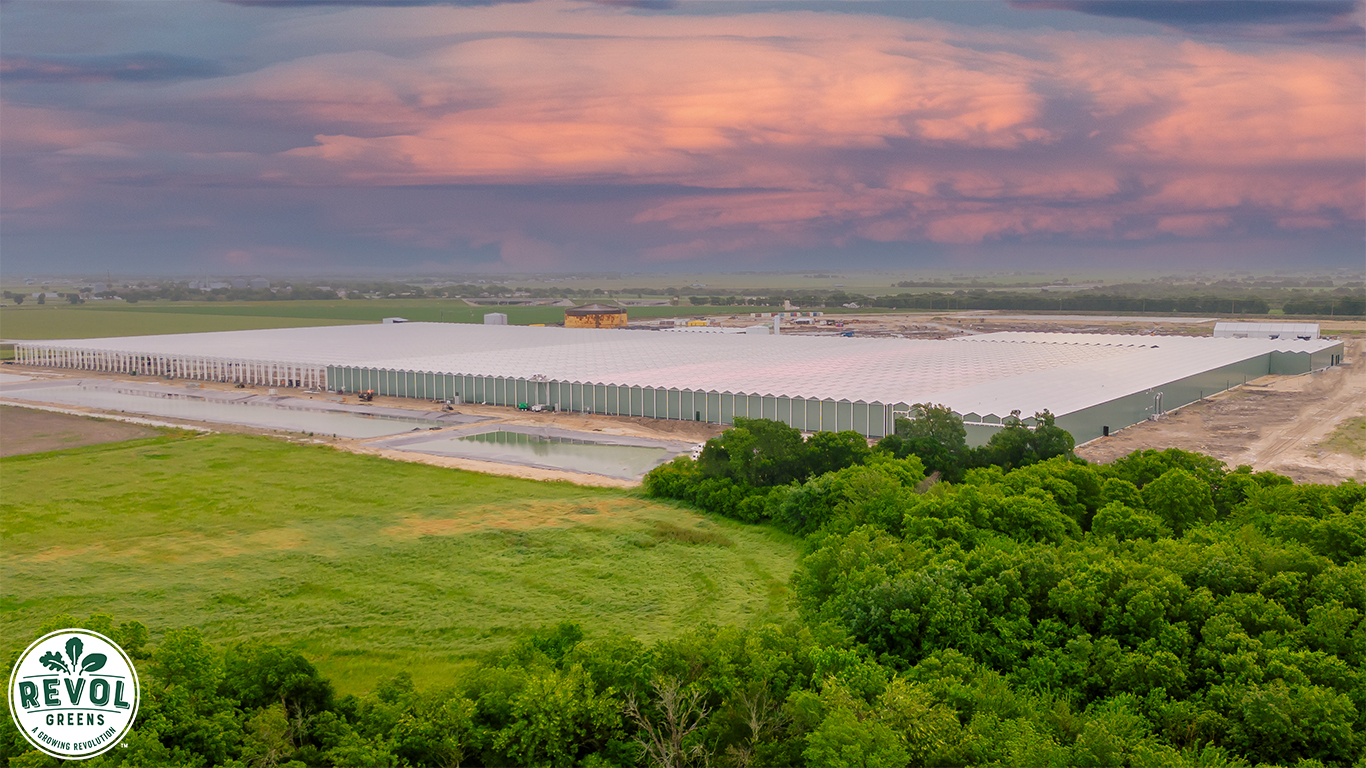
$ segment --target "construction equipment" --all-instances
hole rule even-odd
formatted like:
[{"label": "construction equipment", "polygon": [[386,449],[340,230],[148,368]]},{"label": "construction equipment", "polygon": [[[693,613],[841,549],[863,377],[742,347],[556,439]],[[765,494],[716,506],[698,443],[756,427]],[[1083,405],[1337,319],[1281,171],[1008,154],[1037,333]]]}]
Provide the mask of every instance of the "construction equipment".
[{"label": "construction equipment", "polygon": [[366,390],[358,393],[358,399],[363,402],[372,402],[376,394],[374,390]]}]

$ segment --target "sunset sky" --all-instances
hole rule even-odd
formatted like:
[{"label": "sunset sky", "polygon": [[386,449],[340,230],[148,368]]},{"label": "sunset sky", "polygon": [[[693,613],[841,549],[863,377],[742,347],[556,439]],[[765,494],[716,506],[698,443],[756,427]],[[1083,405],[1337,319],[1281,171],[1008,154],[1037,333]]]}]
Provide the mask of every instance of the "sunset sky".
[{"label": "sunset sky", "polygon": [[0,205],[0,267],[6,272],[322,273],[360,268],[393,271],[750,270],[806,268],[1185,267],[1362,266],[1366,240],[1366,12],[1359,3],[1330,0],[1219,2],[1052,0],[914,2],[689,0],[484,2],[389,0],[74,2],[16,0],[0,5]]}]

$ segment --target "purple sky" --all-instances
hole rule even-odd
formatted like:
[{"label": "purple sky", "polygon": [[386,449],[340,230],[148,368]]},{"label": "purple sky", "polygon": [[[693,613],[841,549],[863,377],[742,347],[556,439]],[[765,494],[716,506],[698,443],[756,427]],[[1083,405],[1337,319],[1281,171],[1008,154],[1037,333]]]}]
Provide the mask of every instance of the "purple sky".
[{"label": "purple sky", "polygon": [[321,273],[362,268],[386,271],[757,270],[835,265],[844,268],[1362,266],[1366,247],[1366,12],[1359,3],[1333,0],[904,2],[542,1],[301,0],[297,2],[62,2],[15,0],[0,6],[0,165],[4,272]]}]

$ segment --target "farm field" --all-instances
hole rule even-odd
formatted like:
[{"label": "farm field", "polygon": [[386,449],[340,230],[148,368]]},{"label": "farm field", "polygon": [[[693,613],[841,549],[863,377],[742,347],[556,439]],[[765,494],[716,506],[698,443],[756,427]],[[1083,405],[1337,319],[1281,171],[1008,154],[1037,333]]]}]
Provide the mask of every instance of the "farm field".
[{"label": "farm field", "polygon": [[119,621],[138,619],[157,632],[192,625],[220,644],[257,637],[301,650],[346,693],[367,690],[379,677],[420,669],[428,680],[470,663],[472,656],[502,647],[525,630],[565,620],[578,621],[595,632],[624,632],[648,641],[703,622],[739,624],[786,610],[786,585],[798,554],[796,539],[771,529],[733,523],[619,491],[491,476],[337,452],[329,448],[245,435],[166,436],[7,458],[0,462],[4,480],[2,564],[7,586],[0,604],[0,643],[14,649],[55,614],[110,613]]},{"label": "farm field", "polygon": [[265,315],[220,315],[179,312],[146,311],[142,309],[63,307],[36,306],[0,309],[0,338],[15,340],[38,339],[67,339],[241,330],[290,327],[336,325],[357,322],[353,320],[327,318],[286,317]]},{"label": "farm field", "polygon": [[[168,302],[110,306],[107,311],[178,314],[205,316],[265,317],[344,320],[354,322],[379,321],[387,317],[400,316],[413,321],[434,322],[482,323],[484,314],[495,312],[507,314],[511,324],[555,323],[563,320],[565,307],[553,306],[490,305],[470,306],[461,300],[442,299],[379,299],[365,300],[245,302]],[[687,305],[686,301],[680,306],[627,306],[628,314],[633,319],[703,315],[724,315],[779,311],[776,307]],[[591,300],[577,299],[578,304],[597,302],[614,303],[608,297]],[[841,307],[824,310],[829,314],[840,314],[855,311]]]},{"label": "farm field", "polygon": [[[443,299],[287,301],[261,302],[140,302],[136,304],[109,303],[93,307],[53,306],[13,307],[0,310],[0,338],[15,340],[36,339],[67,339],[349,324],[381,321],[384,317],[400,316],[413,321],[434,322],[482,323],[484,314],[498,311],[507,314],[511,324],[559,323],[564,320],[564,308],[552,306],[468,306],[462,301]],[[632,307],[627,310],[632,319],[744,314],[777,310],[776,308],[691,306]],[[841,314],[855,311],[837,307],[826,314]]]}]

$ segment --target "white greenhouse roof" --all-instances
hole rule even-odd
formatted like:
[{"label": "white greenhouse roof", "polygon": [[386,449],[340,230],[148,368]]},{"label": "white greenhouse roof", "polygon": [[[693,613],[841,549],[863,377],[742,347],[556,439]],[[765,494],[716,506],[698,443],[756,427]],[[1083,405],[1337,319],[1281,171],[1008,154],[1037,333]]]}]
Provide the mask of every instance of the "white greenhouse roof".
[{"label": "white greenhouse roof", "polygon": [[1313,340],[1007,332],[938,340],[733,334],[690,334],[649,331],[412,322],[58,341],[18,342],[26,346],[201,358],[519,378],[542,376],[555,381],[873,402],[888,404],[930,402],[947,405],[959,413],[1003,416],[1016,409],[1027,415],[1046,409],[1059,416],[1273,351],[1314,352],[1336,346],[1337,341]]},{"label": "white greenhouse roof", "polygon": [[1246,333],[1295,335],[1299,336],[1310,335],[1317,338],[1321,327],[1315,323],[1261,322],[1219,322],[1215,324],[1214,333],[1217,336],[1234,333]]}]

